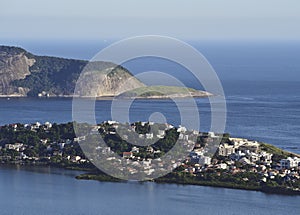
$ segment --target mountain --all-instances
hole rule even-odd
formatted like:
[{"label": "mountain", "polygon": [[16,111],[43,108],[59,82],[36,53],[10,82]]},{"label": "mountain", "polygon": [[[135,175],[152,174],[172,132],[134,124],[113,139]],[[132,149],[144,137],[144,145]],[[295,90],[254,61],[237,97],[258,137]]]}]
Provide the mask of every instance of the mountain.
[{"label": "mountain", "polygon": [[0,46],[0,97],[14,97],[29,96],[33,97],[42,96],[69,96],[94,97],[111,97],[118,96],[125,97],[148,98],[186,97],[191,96],[200,97],[213,95],[210,93],[189,88],[176,87],[172,86],[147,86],[132,75],[126,68],[114,64],[110,62],[101,62],[103,61],[92,62],[81,60],[58,58],[59,57],[40,56],[34,55],[19,47]]},{"label": "mountain", "polygon": [[[105,96],[114,96],[126,91],[145,86],[144,84],[137,79],[125,68],[109,62],[96,62],[90,63],[87,61],[34,55],[21,48],[5,46],[0,46],[0,96],[41,96],[45,95],[52,96],[70,96],[74,94],[76,82],[83,70],[85,71],[83,75],[86,83],[82,84],[84,88],[80,89],[80,84],[78,89],[88,94],[93,93],[91,94],[98,97]],[[90,89],[89,86],[97,86],[97,88]],[[88,70],[92,68],[92,72]]]}]

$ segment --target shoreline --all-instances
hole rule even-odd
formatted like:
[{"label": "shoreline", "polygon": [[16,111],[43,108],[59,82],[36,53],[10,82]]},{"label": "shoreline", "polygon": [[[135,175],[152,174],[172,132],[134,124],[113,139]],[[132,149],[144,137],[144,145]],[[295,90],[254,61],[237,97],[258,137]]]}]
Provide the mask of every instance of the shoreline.
[{"label": "shoreline", "polygon": [[[208,181],[198,181],[190,182],[170,180],[165,178],[166,176],[156,179],[141,181],[134,181],[140,183],[145,183],[168,184],[172,184],[186,186],[190,185],[191,186],[201,186],[214,188],[227,189],[239,190],[260,192],[271,195],[300,196],[300,191],[290,190],[283,187],[279,189],[278,188],[262,187],[256,186],[258,187],[246,187],[241,185],[229,183],[216,183]],[[15,169],[20,169],[24,171],[29,171],[36,170],[37,168],[41,170],[45,170],[51,168],[63,171],[65,170],[70,171],[79,171],[84,173],[77,175],[73,178],[77,180],[90,180],[102,182],[117,183],[128,183],[132,181],[130,181],[114,178],[110,176],[105,174],[101,174],[91,173],[91,169],[87,169],[78,167],[62,167],[54,165],[30,165],[26,164],[22,165],[18,164],[0,164],[0,168]],[[42,174],[47,173],[41,171]],[[46,172],[52,174],[54,173],[48,172]]]},{"label": "shoreline", "polygon": [[83,99],[102,100],[109,100],[120,99],[129,100],[133,99],[144,100],[163,100],[175,98],[177,99],[196,98],[207,98],[215,96],[216,95],[186,95],[178,96],[180,95],[174,96],[175,95],[163,96],[151,96],[143,97],[139,96],[135,97],[128,97],[108,96],[93,97],[85,96],[77,96],[71,95],[55,96],[51,96],[45,97],[47,96],[39,97],[33,97],[24,95],[0,95],[0,98],[8,99],[13,98],[33,98],[38,99],[57,98],[74,98]]},{"label": "shoreline", "polygon": [[[275,195],[295,196],[299,196],[300,194],[300,190],[293,190],[282,187],[254,186],[245,186],[237,184],[231,183],[218,182],[206,181],[196,181],[196,180],[188,182],[184,181],[184,179],[179,181],[165,178],[167,176],[165,176],[155,179],[142,181],[138,181],[138,182],[143,183],[148,182],[160,184],[170,184],[183,185],[202,186],[215,188],[232,189],[236,190],[253,191],[261,192],[266,194]],[[105,174],[85,173],[84,173],[75,177],[76,179],[81,180],[91,180],[103,182],[125,183],[130,181],[114,178]]]},{"label": "shoreline", "polygon": [[[105,121],[90,129],[86,124],[81,125],[87,130],[87,135],[76,137],[74,130],[74,126],[72,122],[61,124],[52,124],[48,122],[44,124],[37,123],[31,124],[13,124],[1,126],[1,138],[6,141],[0,145],[0,165],[7,166],[28,167],[53,167],[63,169],[83,171],[83,173],[76,176],[77,179],[93,180],[115,182],[126,181],[127,177],[115,178],[97,169],[91,161],[92,157],[87,158],[81,148],[83,144],[95,135],[95,131],[109,140],[106,146],[100,147],[95,147],[94,155],[102,154],[108,160],[115,160],[111,167],[120,170],[120,163],[130,167],[126,175],[136,178],[140,173],[146,175],[142,180],[160,183],[170,183],[218,187],[260,191],[268,193],[275,193],[293,195],[300,195],[300,159],[298,154],[283,150],[273,145],[246,139],[230,137],[230,134],[217,134],[209,132],[186,131],[184,126],[179,128],[166,124],[157,124],[158,130],[150,134],[154,136],[165,131],[165,136],[151,147],[134,147],[117,136],[114,127],[123,125],[115,121]],[[179,140],[183,144],[194,143],[193,147],[185,159],[180,161],[180,166],[170,168],[170,162],[159,161],[151,162],[169,151],[175,140]],[[146,135],[150,136],[148,129],[151,122],[136,122],[131,124],[130,132],[142,131],[146,134],[138,137],[143,142]],[[153,179],[155,169],[164,167],[169,170],[167,175]],[[207,154],[210,145],[214,140],[218,144],[218,148],[211,154]],[[146,163],[147,167],[130,165],[135,161]],[[122,158],[115,158],[115,153],[119,154]],[[192,141],[193,137],[197,137],[196,141]],[[287,161],[293,162],[288,166]],[[152,170],[150,175],[148,169]],[[176,159],[171,161],[175,163]]]}]

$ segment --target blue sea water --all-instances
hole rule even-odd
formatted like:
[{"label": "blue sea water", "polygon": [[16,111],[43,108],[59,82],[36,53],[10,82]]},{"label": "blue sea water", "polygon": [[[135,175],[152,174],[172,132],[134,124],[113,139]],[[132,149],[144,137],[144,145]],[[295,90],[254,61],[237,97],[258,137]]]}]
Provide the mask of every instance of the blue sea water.
[{"label": "blue sea water", "polygon": [[[298,153],[300,152],[300,86],[298,82],[276,81],[263,82],[245,81],[229,81],[223,83],[227,105],[227,121],[225,131],[234,136],[249,138],[270,143],[282,148]],[[41,99],[29,98],[0,98],[0,125],[19,122],[23,123],[44,122],[48,121],[53,122],[67,122],[72,121],[72,99],[68,98],[48,98]],[[175,125],[181,124],[180,113],[175,103],[170,100],[136,100],[132,104],[128,113],[131,122],[138,121],[147,121],[153,112],[158,112],[164,114],[168,122]],[[210,131],[211,113],[208,99],[197,98],[196,101],[199,111],[200,121],[200,127],[202,131]],[[100,122],[111,119],[111,101],[107,100],[98,100],[95,105],[97,122]],[[190,115],[190,121],[196,116]],[[185,101],[182,99],[183,107]],[[188,105],[184,108],[190,108]]]},{"label": "blue sea water", "polygon": [[167,184],[143,183],[115,183],[77,180],[73,177],[81,172],[64,170],[39,168],[25,170],[21,168],[12,169],[0,166],[0,214],[3,215],[68,215],[111,215],[122,214],[126,215],[133,214],[155,215],[160,214],[173,214],[200,215],[204,214],[215,215],[219,214],[226,215],[265,215],[298,214],[300,210],[299,200],[300,196],[290,196],[270,195],[259,192],[227,189],[197,186],[187,186]]},{"label": "blue sea water", "polygon": [[[163,185],[151,183],[113,183],[90,181],[79,181],[73,178],[80,172],[51,169],[41,169],[29,170],[7,168],[0,166],[0,214],[6,215],[17,214],[73,214],[203,214],[287,214],[298,214],[300,210],[299,203],[299,197],[291,196],[269,195],[258,192],[196,186]],[[215,69],[223,85],[227,104],[227,119],[225,131],[232,135],[271,143],[281,148],[300,153],[300,48],[300,44],[210,44],[196,43],[196,47],[205,55]],[[67,122],[72,121],[72,98],[45,98],[41,99],[31,98],[0,98],[0,125],[18,122],[24,123],[41,122]],[[176,105],[171,100],[137,100],[132,105],[129,112],[130,121],[146,121],[153,112],[160,112],[164,114],[168,122],[176,125],[180,124],[180,116]],[[68,44],[50,45],[27,43],[24,47],[37,54],[90,59],[98,50],[99,46],[91,44],[87,47]],[[177,77],[190,87],[199,88],[199,83],[190,76],[181,76],[182,68],[168,64],[164,61],[156,62],[152,60],[141,64],[129,63],[125,65],[135,74],[143,70],[164,70]],[[201,130],[208,131],[210,127],[210,106],[207,99],[196,99],[197,106],[201,120]],[[111,119],[111,101],[105,100],[98,100],[95,105],[97,122]],[[194,116],[190,116],[192,121]]]}]

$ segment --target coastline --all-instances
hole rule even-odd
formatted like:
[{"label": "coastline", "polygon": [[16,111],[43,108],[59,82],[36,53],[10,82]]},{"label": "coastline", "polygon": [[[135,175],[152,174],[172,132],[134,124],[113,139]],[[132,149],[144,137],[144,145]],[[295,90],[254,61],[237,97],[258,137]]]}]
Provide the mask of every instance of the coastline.
[{"label": "coastline", "polygon": [[130,97],[124,96],[126,97],[120,96],[122,97],[116,96],[102,96],[96,97],[86,96],[66,95],[54,95],[39,97],[32,97],[25,95],[0,95],[0,98],[8,98],[6,99],[13,98],[34,98],[38,99],[51,98],[75,98],[84,99],[103,100],[107,100],[122,99],[126,100],[137,99],[141,100],[145,99],[154,100],[163,100],[173,98],[179,99],[192,98],[206,98],[214,96],[216,96],[212,94],[207,94],[209,95],[176,95],[156,96],[142,96]]},{"label": "coastline", "polygon": [[[275,189],[270,187],[247,187],[236,184],[224,183],[218,183],[203,181],[197,181],[191,182],[183,181],[178,181],[167,179],[166,180],[165,176],[160,178],[152,180],[140,181],[134,181],[140,183],[147,183],[168,184],[172,184],[186,186],[186,185],[210,187],[214,188],[227,189],[239,190],[260,192],[271,195],[300,196],[300,191],[296,191],[280,188]],[[50,165],[22,165],[4,164],[0,164],[0,168],[15,169],[26,171],[34,171],[39,170],[38,172],[43,174],[47,173],[48,174],[55,174],[48,170],[50,169],[56,169],[61,171],[68,170],[66,171],[83,172],[78,175],[75,175],[74,179],[79,180],[92,180],[101,182],[118,183],[126,183],[131,182],[111,177],[105,174],[95,174],[88,171],[92,171],[89,169],[69,167],[62,167]]]},{"label": "coastline", "polygon": [[[180,160],[180,165],[171,169],[172,172],[162,177],[153,179],[145,167],[137,168],[131,167],[128,173],[134,176],[140,172],[148,175],[142,180],[160,183],[168,183],[207,186],[260,191],[268,193],[275,193],[291,195],[300,195],[299,155],[283,150],[272,145],[247,139],[231,137],[227,134],[216,134],[212,132],[204,132],[186,131],[184,127],[177,128],[167,124],[158,124],[159,128],[154,135],[158,135],[158,131],[165,132],[165,137],[162,138],[150,148],[146,147],[142,148],[132,147],[129,143],[121,141],[113,128],[123,125],[115,121],[105,121],[89,131],[87,136],[76,137],[72,123],[60,124],[52,124],[48,122],[44,124],[37,123],[33,124],[12,124],[1,126],[1,138],[6,141],[0,145],[0,165],[7,166],[42,167],[53,167],[63,169],[83,171],[84,173],[76,176],[77,179],[96,180],[101,181],[118,182],[125,181],[106,174],[97,169],[91,161],[84,154],[79,143],[83,144],[86,139],[98,132],[108,140],[106,147],[95,148],[95,156],[99,153],[107,156],[108,160],[114,159],[127,165],[132,161],[143,161],[153,171],[158,167],[168,168],[171,163],[162,161],[150,163],[158,156],[169,151],[174,141],[178,139],[184,144],[194,136],[198,137],[193,146],[193,150],[189,152],[185,160]],[[150,136],[148,129],[150,122],[135,122],[131,126],[130,132],[138,131],[146,133],[139,137],[143,139],[146,134]],[[205,149],[213,140],[218,142],[218,150],[210,155],[205,155]],[[288,159],[296,159],[297,164],[286,167],[281,164],[281,160],[288,161]],[[115,152],[123,157],[119,159],[114,158]],[[119,168],[120,166],[112,162],[112,168]],[[183,133],[186,135],[184,140]],[[238,158],[235,156],[243,156]]]},{"label": "coastline", "polygon": [[[164,176],[162,177],[157,179],[142,181],[139,183],[149,182],[161,184],[171,184],[184,185],[205,186],[219,188],[232,189],[250,191],[256,191],[266,193],[268,194],[287,195],[291,196],[300,195],[300,190],[297,191],[289,189],[283,187],[277,188],[279,187],[259,186],[245,186],[237,184],[232,183],[228,183],[203,181],[185,181],[184,179],[180,180],[175,180],[169,179]],[[76,179],[81,180],[94,180],[102,182],[111,182],[126,183],[127,181],[119,179],[114,178],[105,174],[84,173],[75,177]]]}]

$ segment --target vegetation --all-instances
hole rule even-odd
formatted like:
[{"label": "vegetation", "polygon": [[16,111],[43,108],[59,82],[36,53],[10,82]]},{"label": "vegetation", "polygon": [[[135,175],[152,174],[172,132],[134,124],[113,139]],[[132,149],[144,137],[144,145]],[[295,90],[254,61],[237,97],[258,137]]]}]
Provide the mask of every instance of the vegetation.
[{"label": "vegetation", "polygon": [[[157,179],[155,179],[155,182],[160,183],[170,183],[187,184],[207,186],[222,187],[239,189],[254,190],[260,190],[260,184],[256,182],[258,180],[258,175],[253,173],[242,173],[233,175],[226,173],[203,173],[196,176],[192,174],[183,172],[177,172],[175,171],[167,175]],[[250,178],[250,181],[245,181],[244,178]]]},{"label": "vegetation", "polygon": [[[41,125],[37,123],[30,125],[16,124],[0,126],[0,163],[5,164],[49,165],[71,169],[88,171],[88,173],[80,175],[75,178],[79,179],[119,182],[123,180],[121,180],[110,176],[100,171],[90,162],[86,159],[78,142],[79,141],[74,132],[73,123],[59,124],[47,124]],[[165,176],[153,180],[158,183],[170,183],[199,185],[251,190],[257,190],[270,193],[293,194],[299,194],[300,181],[298,177],[299,175],[299,168],[290,169],[291,174],[286,174],[284,170],[280,171],[274,167],[268,166],[264,170],[256,165],[248,164],[244,164],[238,161],[224,169],[217,166],[231,161],[229,157],[218,156],[215,154],[210,165],[201,165],[197,163],[197,171],[193,170],[196,166],[188,159],[183,161],[182,165]],[[129,159],[138,160],[154,159],[160,157],[170,150],[179,137],[176,127],[167,129],[165,124],[155,124],[150,126],[150,123],[137,122],[130,125],[126,124],[127,128],[133,129],[131,133],[145,136],[151,132],[165,131],[164,137],[159,139],[155,143],[151,145],[152,151],[146,146],[138,146],[139,151],[132,151],[134,143],[129,143],[121,138],[116,131],[116,126],[120,127],[123,126],[106,122],[98,125],[98,129],[99,133],[103,138],[110,149],[121,156],[123,152],[133,152],[133,156]],[[260,143],[260,150],[272,153],[275,160],[273,160],[274,165],[278,164],[279,159],[295,155],[268,144]],[[197,148],[206,147],[210,138],[208,133],[200,133],[196,142]],[[230,134],[223,134],[222,142],[228,142]],[[272,174],[275,171],[279,172],[271,178],[266,175],[267,171]],[[18,145],[18,149],[9,148]],[[26,158],[20,158],[26,154]],[[90,127],[84,124],[87,129]],[[148,139],[142,139],[144,142]]]},{"label": "vegetation", "polygon": [[29,88],[30,90],[27,96],[36,96],[43,91],[44,91],[50,94],[61,95],[59,94],[65,95],[72,94],[74,91],[76,81],[78,78],[80,73],[84,67],[87,63],[86,61],[76,60],[72,60],[60,58],[39,56],[35,56],[36,63],[30,68],[31,74],[24,79],[14,81],[13,85],[20,87]]},{"label": "vegetation", "polygon": [[[123,72],[131,75],[129,71],[123,67],[114,64],[109,62],[92,62],[81,60],[58,58],[60,57],[37,56],[32,54],[21,48],[16,47],[4,46],[0,46],[0,51],[3,55],[4,59],[17,55],[23,54],[29,59],[34,59],[34,64],[29,68],[30,74],[23,79],[11,79],[9,84],[13,87],[21,87],[25,89],[30,89],[26,96],[32,96],[36,97],[40,93],[51,96],[68,95],[73,95],[76,83],[82,71],[87,68],[86,65],[88,65],[88,70],[98,71],[103,72],[108,72],[104,69],[111,68],[115,68],[107,75],[110,77],[117,76]],[[10,67],[9,63],[5,62],[0,59],[0,67],[5,69],[6,67]],[[14,65],[18,68],[18,64]],[[8,77],[12,74],[7,74]]]},{"label": "vegetation", "polygon": [[124,93],[119,96],[126,97],[142,97],[161,96],[166,96],[178,94],[183,94],[187,95],[190,93],[195,93],[200,91],[194,90],[196,89],[182,87],[170,86],[149,86],[147,87],[142,87],[131,90]]},{"label": "vegetation", "polygon": [[286,158],[287,157],[294,157],[295,155],[295,154],[285,151],[270,144],[262,143],[261,144],[261,148],[262,150],[273,154],[273,161],[278,162],[282,159]]},{"label": "vegetation", "polygon": [[[110,62],[90,62],[82,60],[66,59],[57,57],[39,56],[34,55],[21,48],[5,46],[0,46],[0,52],[4,54],[4,59],[8,56],[10,57],[15,55],[24,54],[29,59],[34,59],[34,64],[29,68],[30,74],[23,79],[14,78],[9,80],[9,85],[14,89],[20,88],[25,90],[22,95],[27,93],[27,96],[37,97],[38,95],[43,96],[69,96],[74,94],[75,86],[78,79],[82,71],[86,69],[91,72],[98,71],[105,73],[110,71],[107,75],[107,79],[112,82],[108,86],[113,87],[113,88],[124,82],[124,77],[129,78],[133,75],[125,68],[114,64]],[[167,97],[171,95],[182,97],[191,95],[196,96],[204,96],[211,95],[204,92],[189,88],[170,86],[154,86],[144,87],[144,84],[137,80],[136,81],[132,80],[135,84],[134,86],[138,88],[126,92],[121,96],[130,97],[139,97],[143,98],[152,97]],[[10,67],[6,61],[6,63],[0,59],[0,67]],[[93,76],[88,75],[85,77],[94,80]],[[130,83],[128,83],[129,89],[134,88]],[[128,75],[123,77],[121,73],[125,73]],[[114,92],[114,89],[108,89],[106,90]],[[11,74],[4,74],[9,78]],[[18,68],[18,64],[13,65]],[[112,71],[106,69],[113,68]],[[106,86],[107,82],[102,85]],[[90,88],[87,88],[89,93]],[[26,71],[28,65],[26,64]],[[23,70],[25,68],[19,68]]]},{"label": "vegetation", "polygon": [[116,178],[115,178],[104,173],[98,170],[99,171],[83,174],[76,176],[76,179],[93,180],[103,181],[114,182],[124,182],[123,180]]}]

